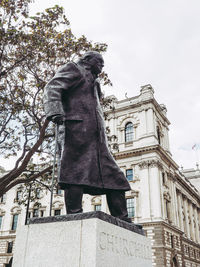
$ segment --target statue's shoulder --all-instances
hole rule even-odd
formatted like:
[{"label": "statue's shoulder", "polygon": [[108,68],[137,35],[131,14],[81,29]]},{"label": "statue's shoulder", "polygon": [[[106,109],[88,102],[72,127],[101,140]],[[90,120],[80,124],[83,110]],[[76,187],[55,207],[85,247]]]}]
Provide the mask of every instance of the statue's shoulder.
[{"label": "statue's shoulder", "polygon": [[74,72],[80,71],[78,65],[74,62],[69,62],[65,64],[59,69],[59,72],[65,72],[68,71],[66,72],[71,71],[76,71]]}]

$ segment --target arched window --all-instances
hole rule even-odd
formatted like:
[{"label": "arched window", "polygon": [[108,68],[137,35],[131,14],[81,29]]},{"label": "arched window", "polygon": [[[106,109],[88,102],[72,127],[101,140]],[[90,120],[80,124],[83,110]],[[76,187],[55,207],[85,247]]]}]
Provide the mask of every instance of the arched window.
[{"label": "arched window", "polygon": [[93,197],[91,201],[94,209],[94,211],[101,211],[102,206],[101,205],[101,197],[97,196]]},{"label": "arched window", "polygon": [[126,124],[125,129],[125,142],[128,142],[133,141],[133,124],[130,122]]}]

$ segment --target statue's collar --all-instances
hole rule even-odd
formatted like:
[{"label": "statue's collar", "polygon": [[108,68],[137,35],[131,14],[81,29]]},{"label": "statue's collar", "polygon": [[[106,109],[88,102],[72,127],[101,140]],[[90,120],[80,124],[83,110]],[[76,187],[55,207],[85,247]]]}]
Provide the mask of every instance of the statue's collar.
[{"label": "statue's collar", "polygon": [[77,63],[79,64],[87,71],[85,72],[89,72],[93,77],[95,80],[97,77],[97,75],[96,75],[91,72],[91,68],[90,64],[89,64],[86,62],[82,62],[84,61]]},{"label": "statue's collar", "polygon": [[86,69],[86,70],[91,71],[91,67],[90,64],[89,64],[86,62],[82,62],[84,61],[78,63],[80,64],[80,65]]}]

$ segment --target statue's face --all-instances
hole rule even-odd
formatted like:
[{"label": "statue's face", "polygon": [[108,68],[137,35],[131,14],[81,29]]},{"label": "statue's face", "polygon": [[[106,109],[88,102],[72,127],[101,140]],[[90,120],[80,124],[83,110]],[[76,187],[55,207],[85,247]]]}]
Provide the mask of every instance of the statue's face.
[{"label": "statue's face", "polygon": [[104,66],[104,61],[102,56],[100,55],[95,55],[88,59],[88,61],[90,64],[92,73],[96,74],[97,75],[101,73]]}]

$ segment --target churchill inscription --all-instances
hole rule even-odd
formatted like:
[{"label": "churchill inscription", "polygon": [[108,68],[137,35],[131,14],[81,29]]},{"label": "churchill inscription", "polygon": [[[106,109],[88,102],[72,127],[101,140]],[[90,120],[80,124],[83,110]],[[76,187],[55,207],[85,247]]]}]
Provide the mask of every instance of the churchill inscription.
[{"label": "churchill inscription", "polygon": [[129,257],[133,257],[145,259],[151,259],[151,247],[148,245],[142,243],[142,241],[125,238],[124,237],[111,234],[104,232],[100,232],[99,237],[99,248],[102,250],[108,251],[117,254]]}]

